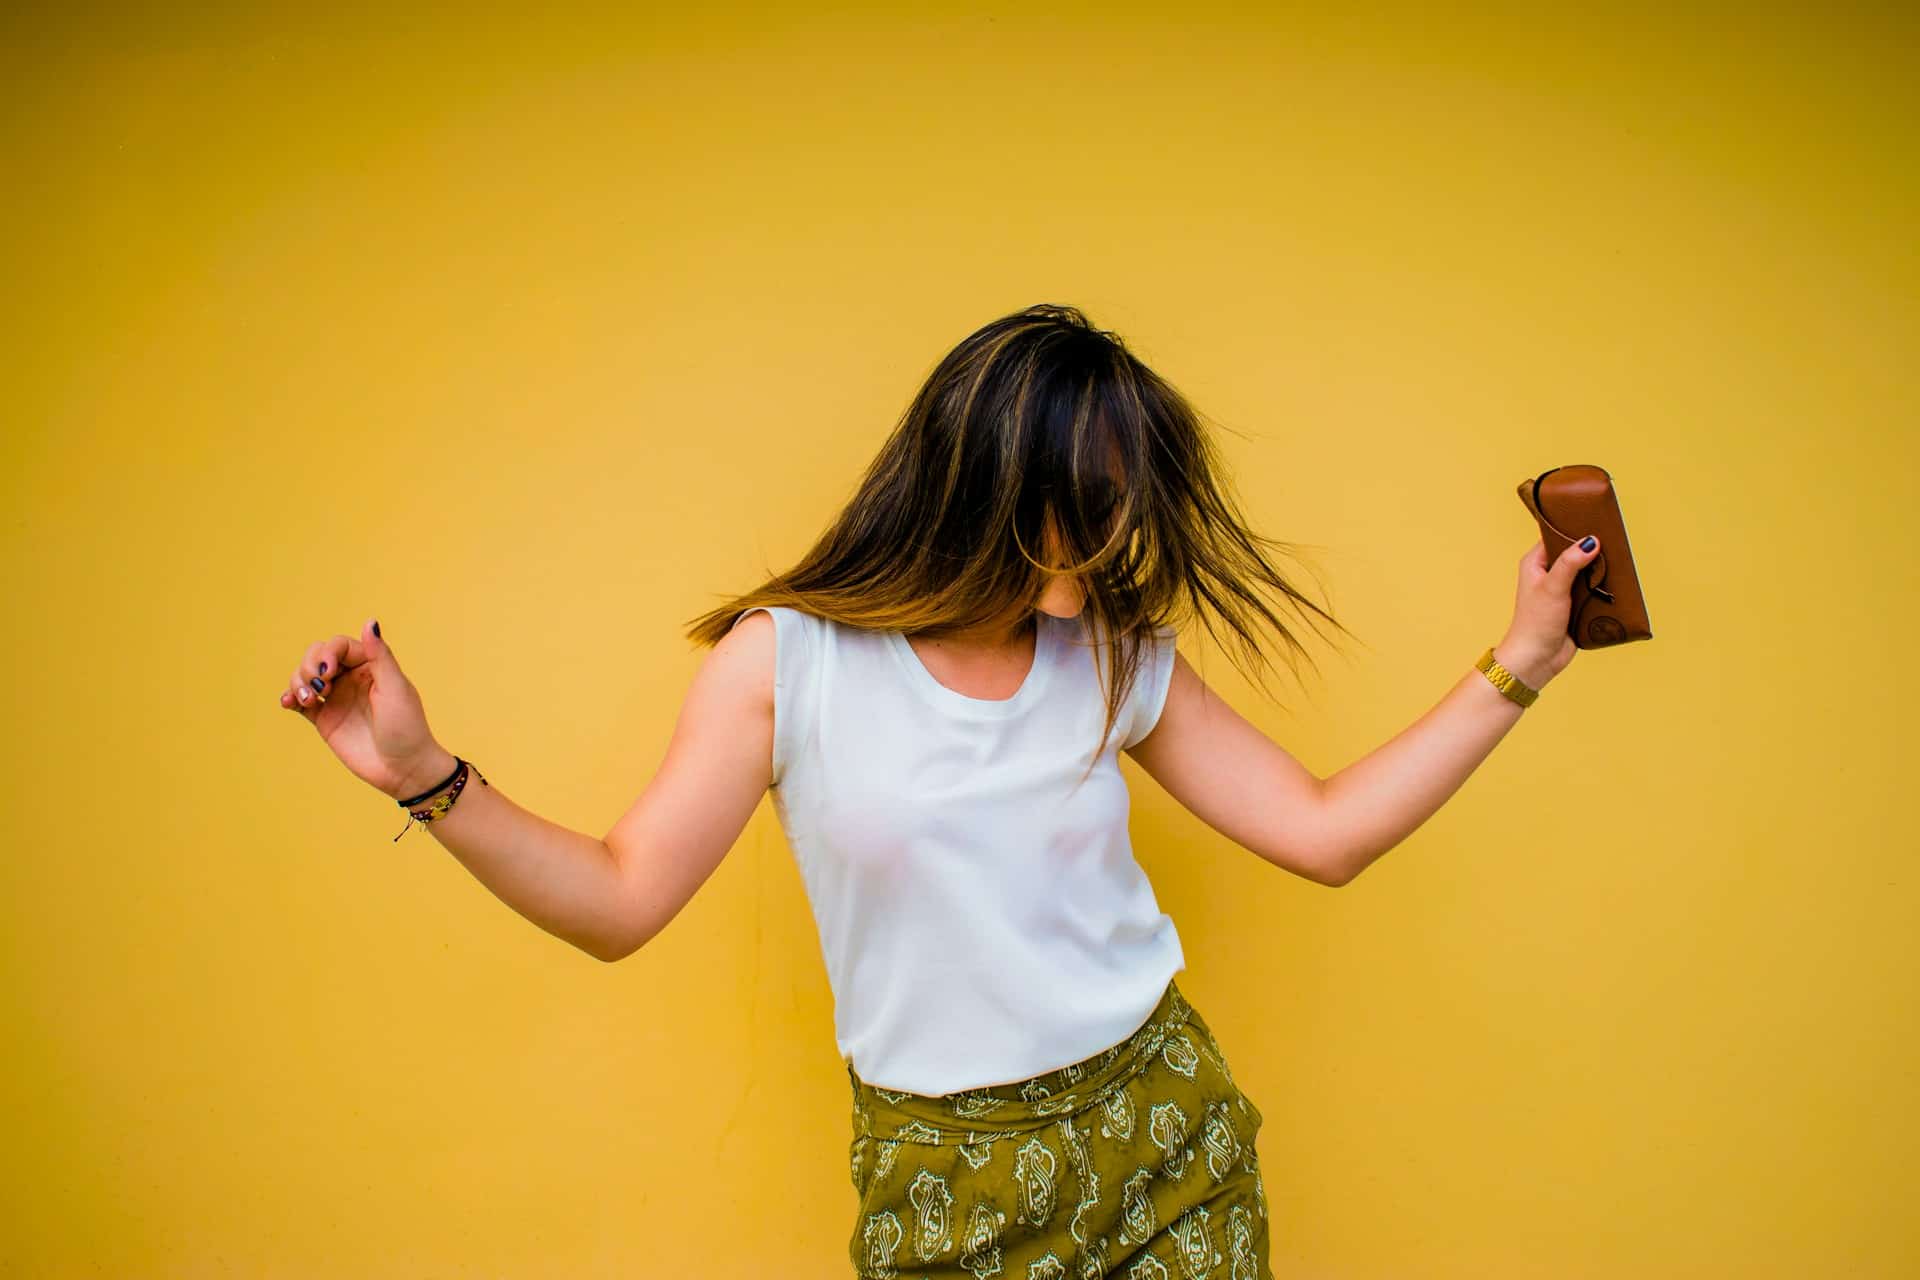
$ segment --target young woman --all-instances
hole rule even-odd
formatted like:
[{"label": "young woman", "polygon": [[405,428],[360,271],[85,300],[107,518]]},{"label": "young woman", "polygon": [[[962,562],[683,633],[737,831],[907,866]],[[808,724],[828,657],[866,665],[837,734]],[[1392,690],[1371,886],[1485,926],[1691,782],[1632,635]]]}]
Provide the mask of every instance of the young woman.
[{"label": "young woman", "polygon": [[835,522],[794,568],[693,621],[689,635],[713,648],[693,679],[661,766],[628,812],[599,840],[520,808],[432,737],[420,700],[374,622],[308,647],[279,703],[306,717],[347,769],[400,803],[497,896],[539,926],[610,962],[657,936],[705,882],[769,790],[819,928],[852,1101],[851,1178],[860,1200],[848,1252],[859,1277],[1268,1277],[1269,1214],[1255,1149],[1262,1113],[1236,1085],[1221,1046],[1174,980],[1185,955],[1130,847],[1122,750],[1200,820],[1270,863],[1325,886],[1344,885],[1438,810],[1576,652],[1567,632],[1572,579],[1598,546],[1586,539],[1549,567],[1539,542],[1522,558],[1515,613],[1502,639],[1408,730],[1334,776],[1318,778],[1210,691],[1174,644],[1182,623],[1200,619],[1258,664],[1262,628],[1304,653],[1267,596],[1345,629],[1294,589],[1268,559],[1283,544],[1250,532],[1225,490],[1198,415],[1176,391],[1074,307],[1036,306],[985,325],[940,361]]}]

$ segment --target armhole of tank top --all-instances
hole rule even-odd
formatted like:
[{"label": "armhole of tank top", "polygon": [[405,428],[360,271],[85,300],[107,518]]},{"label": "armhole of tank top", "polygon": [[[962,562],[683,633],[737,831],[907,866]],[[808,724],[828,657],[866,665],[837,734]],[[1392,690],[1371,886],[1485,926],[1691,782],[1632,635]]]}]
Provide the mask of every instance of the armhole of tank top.
[{"label": "armhole of tank top", "polygon": [[1162,625],[1155,628],[1152,647],[1147,660],[1136,677],[1136,685],[1132,699],[1135,709],[1130,732],[1120,749],[1129,750],[1146,737],[1156,725],[1166,701],[1173,672],[1177,635],[1173,628]]}]

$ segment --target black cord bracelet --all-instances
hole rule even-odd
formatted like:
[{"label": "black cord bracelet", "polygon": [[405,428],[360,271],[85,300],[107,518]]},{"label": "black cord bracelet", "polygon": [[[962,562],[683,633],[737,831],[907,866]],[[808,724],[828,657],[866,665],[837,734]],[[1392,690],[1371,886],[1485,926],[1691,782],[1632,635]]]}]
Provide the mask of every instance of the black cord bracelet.
[{"label": "black cord bracelet", "polygon": [[400,807],[409,809],[445,789],[458,775],[465,762],[456,755],[456,764],[454,769],[442,782],[422,793],[412,798],[398,801]]}]

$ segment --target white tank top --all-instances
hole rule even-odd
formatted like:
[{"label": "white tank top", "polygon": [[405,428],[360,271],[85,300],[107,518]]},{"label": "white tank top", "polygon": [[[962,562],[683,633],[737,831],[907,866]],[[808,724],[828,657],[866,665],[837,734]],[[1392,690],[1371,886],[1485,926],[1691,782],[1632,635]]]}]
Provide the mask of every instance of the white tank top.
[{"label": "white tank top", "polygon": [[1143,1024],[1184,962],[1182,943],[1131,849],[1128,792],[1117,754],[1149,733],[1164,706],[1173,668],[1175,633],[1162,627],[1093,773],[1075,790],[1101,732],[1104,708],[1084,621],[1039,614],[1034,665],[1016,694],[1004,700],[975,699],[939,684],[900,633],[851,627],[776,605],[776,693],[771,800],[799,867],[818,930],[834,1002],[836,1040],[843,1059],[869,1085],[930,1096],[1019,1081],[1087,1058],[1122,1041]]}]

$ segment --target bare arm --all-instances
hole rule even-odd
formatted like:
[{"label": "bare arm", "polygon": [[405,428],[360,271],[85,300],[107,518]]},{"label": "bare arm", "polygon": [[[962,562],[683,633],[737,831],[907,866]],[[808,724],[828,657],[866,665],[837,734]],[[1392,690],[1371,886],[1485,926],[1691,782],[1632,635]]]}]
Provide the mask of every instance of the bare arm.
[{"label": "bare arm", "polygon": [[[1525,709],[1504,695],[1480,672],[1469,667],[1441,701],[1391,740],[1329,777],[1323,784],[1322,821],[1330,833],[1330,884],[1344,885],[1411,834],[1450,798],[1522,716]],[[1536,690],[1549,677],[1509,663],[1505,644],[1495,647],[1495,656]]]},{"label": "bare arm", "polygon": [[[1442,700],[1390,741],[1326,779],[1314,775],[1209,690],[1179,654],[1161,717],[1130,755],[1176,799],[1217,831],[1278,866],[1330,887],[1344,886],[1433,815],[1485,759],[1525,711],[1470,665]],[[1570,545],[1550,565],[1541,542],[1535,542],[1520,559],[1514,619],[1493,652],[1496,659],[1531,688],[1540,690],[1570,664],[1577,650],[1568,633],[1571,583],[1597,553],[1597,538]]]},{"label": "bare arm", "polygon": [[[1216,831],[1277,866],[1329,887],[1343,886],[1427,820],[1452,796],[1525,710],[1499,692],[1479,671],[1469,668],[1441,702],[1390,741],[1330,777],[1320,779],[1208,688],[1182,655],[1178,655],[1161,719],[1129,754],[1177,800]],[[1495,648],[1496,657],[1537,689],[1551,676],[1504,641]]]},{"label": "bare arm", "polygon": [[[519,807],[496,786],[470,781],[447,816],[424,827],[493,893],[530,921],[603,961],[621,960],[653,938],[687,903],[733,846],[772,779],[774,626],[767,614],[750,613],[711,650],[688,689],[663,761],[630,809],[601,840],[559,825]],[[453,756],[439,751],[396,798],[433,786],[455,767]]]},{"label": "bare arm", "polygon": [[618,867],[615,898],[619,943],[611,959],[620,959],[650,941],[681,911],[734,845],[771,783],[774,736],[775,623],[771,615],[758,610],[745,614],[714,647],[688,690],[663,762],[635,802],[603,838]]},{"label": "bare arm", "polygon": [[1317,883],[1334,885],[1339,864],[1338,833],[1328,819],[1323,781],[1241,715],[1204,682],[1183,655],[1177,652],[1164,707],[1150,732],[1132,747],[1129,755],[1175,799],[1214,830],[1274,865]]}]

